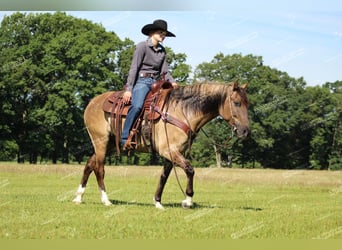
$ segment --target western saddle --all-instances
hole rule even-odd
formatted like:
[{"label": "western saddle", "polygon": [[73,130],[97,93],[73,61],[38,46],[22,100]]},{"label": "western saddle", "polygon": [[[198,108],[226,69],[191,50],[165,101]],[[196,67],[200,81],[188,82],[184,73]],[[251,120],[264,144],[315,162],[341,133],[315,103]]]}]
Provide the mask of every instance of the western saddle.
[{"label": "western saddle", "polygon": [[[167,117],[167,113],[163,113],[162,110],[165,104],[166,97],[168,96],[173,87],[171,83],[162,79],[156,81],[152,84],[151,89],[145,100],[143,109],[133,125],[129,136],[125,145],[128,145],[128,149],[136,149],[140,144],[144,143],[147,147],[147,152],[151,152],[152,148],[152,122],[161,117],[163,120],[171,123],[183,129],[186,133],[190,133],[190,128],[184,123],[172,117]],[[117,155],[120,155],[120,144],[122,132],[122,120],[127,114],[131,104],[125,104],[123,101],[123,95],[124,91],[118,91],[110,95],[105,101],[103,105],[103,111],[109,113],[111,118],[111,128],[115,136],[115,142]]]}]

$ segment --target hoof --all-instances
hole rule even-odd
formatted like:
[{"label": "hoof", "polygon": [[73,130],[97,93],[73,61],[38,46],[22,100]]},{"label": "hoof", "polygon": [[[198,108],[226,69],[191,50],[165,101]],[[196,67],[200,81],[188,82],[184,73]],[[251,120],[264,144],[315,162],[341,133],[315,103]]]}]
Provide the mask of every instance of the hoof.
[{"label": "hoof", "polygon": [[104,201],[101,202],[106,206],[110,206],[113,204],[108,200]]},{"label": "hoof", "polygon": [[192,208],[193,206],[192,198],[188,196],[187,195],[186,199],[183,200],[181,206],[182,204],[182,207],[186,209],[188,208]]},{"label": "hoof", "polygon": [[165,208],[164,207],[160,202],[156,202],[155,207],[158,209],[164,210]]},{"label": "hoof", "polygon": [[82,199],[80,197],[76,197],[71,201],[76,204],[81,204],[82,203]]},{"label": "hoof", "polygon": [[112,204],[109,200],[106,192],[107,191],[101,190],[101,202],[106,206],[111,206]]},{"label": "hoof", "polygon": [[153,199],[156,208],[159,209],[164,210],[165,209],[163,205],[161,204],[162,203],[154,200]]}]

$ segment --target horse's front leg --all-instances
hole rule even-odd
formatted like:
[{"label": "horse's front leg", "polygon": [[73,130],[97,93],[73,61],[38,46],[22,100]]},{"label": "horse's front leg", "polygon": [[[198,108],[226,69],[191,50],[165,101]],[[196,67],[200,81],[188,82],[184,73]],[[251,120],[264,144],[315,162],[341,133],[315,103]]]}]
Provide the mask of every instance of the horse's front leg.
[{"label": "horse's front leg", "polygon": [[[185,159],[183,155],[179,152],[178,151],[174,151],[171,158],[175,164],[182,168],[186,174],[187,178],[187,185],[185,193],[185,198],[182,202],[182,207],[185,208],[189,208],[193,207],[193,203],[192,198],[194,194],[193,185],[193,181],[195,172],[189,161]],[[172,165],[171,168],[172,170]]]},{"label": "horse's front leg", "polygon": [[164,209],[164,208],[161,203],[161,199],[164,188],[168,178],[172,169],[172,163],[168,160],[165,159],[165,160],[161,176],[160,177],[159,183],[154,197],[154,201],[156,208],[160,209]]},{"label": "horse's front leg", "polygon": [[193,203],[192,198],[194,194],[193,187],[193,181],[195,172],[193,168],[190,163],[186,160],[185,160],[183,165],[180,165],[183,169],[185,172],[187,176],[187,180],[186,195],[185,199],[182,202],[182,207],[185,208],[191,208],[193,207]]}]

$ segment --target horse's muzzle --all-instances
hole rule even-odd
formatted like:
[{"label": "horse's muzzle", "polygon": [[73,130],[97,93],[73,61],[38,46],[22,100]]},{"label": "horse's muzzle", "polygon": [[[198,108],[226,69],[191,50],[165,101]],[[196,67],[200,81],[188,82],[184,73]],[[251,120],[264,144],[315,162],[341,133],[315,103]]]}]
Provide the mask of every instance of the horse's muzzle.
[{"label": "horse's muzzle", "polygon": [[247,126],[235,126],[234,124],[233,129],[233,130],[238,138],[240,139],[244,139],[247,138],[250,133],[250,128]]}]

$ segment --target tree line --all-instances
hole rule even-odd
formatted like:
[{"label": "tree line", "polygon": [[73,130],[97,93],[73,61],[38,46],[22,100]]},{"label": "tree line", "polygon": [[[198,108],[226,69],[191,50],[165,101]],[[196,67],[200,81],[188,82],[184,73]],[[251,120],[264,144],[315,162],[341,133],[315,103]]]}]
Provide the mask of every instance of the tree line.
[{"label": "tree line", "polygon": [[[75,18],[62,12],[33,14],[15,13],[2,19],[0,29],[0,154],[0,160],[36,163],[48,161],[56,162],[83,162],[92,152],[92,147],[83,122],[83,111],[91,98],[106,91],[122,89],[127,77],[135,45],[129,38],[122,40],[113,32],[107,32],[103,26],[84,19]],[[228,55],[219,52],[210,62],[203,62],[194,69],[193,74],[196,80],[219,81],[225,83],[238,80],[242,83],[248,82],[249,114],[252,132],[247,140],[227,144],[226,140],[230,135],[230,127],[219,117],[208,123],[198,135],[191,150],[191,157],[194,166],[207,167],[211,165],[251,167],[321,169],[342,169],[341,149],[342,145],[342,95],[341,91],[342,81],[328,82],[321,86],[309,87],[303,78],[296,79],[283,72],[263,64],[262,56],[236,54]],[[167,47],[168,60],[173,77],[181,84],[192,84],[196,81],[190,78],[191,68],[186,62],[186,54],[174,52]],[[117,164],[123,164],[128,161],[138,164],[149,164],[158,162],[159,158],[137,153],[130,159],[115,159]]]}]

